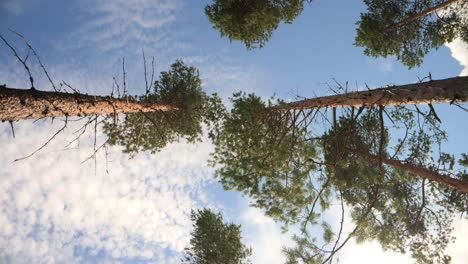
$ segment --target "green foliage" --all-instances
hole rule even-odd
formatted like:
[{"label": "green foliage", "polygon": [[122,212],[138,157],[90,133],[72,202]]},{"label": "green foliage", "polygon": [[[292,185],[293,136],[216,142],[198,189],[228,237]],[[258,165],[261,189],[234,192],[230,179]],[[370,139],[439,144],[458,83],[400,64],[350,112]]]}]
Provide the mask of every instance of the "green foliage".
[{"label": "green foliage", "polygon": [[459,163],[461,166],[468,167],[468,155],[464,153],[462,153],[462,157],[463,158],[459,159]]},{"label": "green foliage", "polygon": [[220,98],[215,94],[211,96],[206,95],[202,89],[198,70],[194,67],[186,66],[182,61],[178,60],[171,67],[170,71],[161,73],[159,80],[155,81],[153,89],[149,94],[133,98],[142,102],[166,104],[176,108],[176,110],[166,112],[160,111],[149,113],[140,113],[126,114],[122,122],[114,122],[114,116],[110,116],[104,123],[104,130],[108,137],[108,144],[113,145],[120,145],[125,147],[124,152],[132,154],[141,151],[157,152],[171,142],[175,142],[182,138],[191,143],[199,141],[202,134],[201,122],[205,122],[210,129],[216,129],[218,120],[223,118],[225,110]]},{"label": "green foliage", "polygon": [[[442,188],[442,192],[446,199],[441,202],[441,206],[453,207],[455,211],[460,212],[462,215],[465,214],[465,219],[468,215],[468,195],[460,193],[450,188]],[[461,153],[462,158],[458,160],[458,162],[461,168],[455,173],[456,174],[451,176],[457,178],[460,180],[468,182],[468,174],[467,170],[468,166],[468,155],[464,153]]]},{"label": "green foliage", "polygon": [[239,40],[243,42],[248,49],[263,47],[270,38],[273,32],[281,22],[290,23],[302,12],[304,0],[216,0],[213,4],[205,7],[205,12],[214,28],[220,31],[221,36],[226,36],[231,40]]},{"label": "green foliage", "polygon": [[[338,189],[342,190],[342,197],[351,210],[352,219],[358,226],[354,235],[358,242],[376,240],[381,244],[383,248],[403,253],[409,251],[417,263],[443,263],[447,257],[443,253],[448,243],[452,242],[451,229],[453,212],[450,207],[440,206],[439,203],[443,198],[440,193],[424,180],[401,170],[371,162],[361,153],[366,152],[377,156],[381,154],[385,158],[390,158],[386,150],[389,140],[388,132],[385,128],[383,135],[384,139],[382,143],[381,121],[379,117],[379,110],[370,108],[364,115],[357,119],[349,118],[343,118],[339,120],[336,130],[330,130],[324,137],[325,147],[325,156],[329,164],[333,164],[337,159],[336,166],[330,166],[327,170],[336,172],[332,178],[332,184]],[[429,148],[432,143],[420,132],[418,137],[421,141],[417,143],[408,140],[409,150],[419,151]],[[394,121],[398,120],[397,115],[407,124],[411,123],[410,119],[415,117],[407,113],[403,119],[400,112],[405,110],[400,108],[396,113],[390,113]],[[422,159],[419,155],[426,157],[426,153],[417,152],[409,155],[411,159],[416,160]],[[335,153],[338,149],[342,153]],[[381,152],[380,146],[384,148]]]},{"label": "green foliage", "polygon": [[295,221],[303,208],[312,201],[311,185],[308,181],[309,172],[316,167],[309,160],[317,155],[314,143],[307,139],[306,129],[296,126],[296,117],[289,112],[282,112],[270,109],[271,101],[265,102],[255,95],[238,93],[232,98],[233,108],[224,121],[222,130],[214,137],[215,151],[212,156],[212,163],[217,168],[216,174],[225,189],[232,189],[240,191],[253,198],[255,206],[266,210],[266,214],[287,224]]},{"label": "green foliage", "polygon": [[[328,222],[318,221],[329,208],[334,199],[341,200],[350,210],[355,229],[348,236],[355,238],[357,242],[378,241],[384,249],[404,253],[409,252],[417,263],[447,263],[451,260],[444,252],[448,244],[453,240],[451,223],[455,212],[466,212],[466,197],[434,182],[430,182],[401,169],[382,164],[375,160],[369,160],[369,156],[395,160],[402,159],[417,166],[449,173],[454,170],[454,157],[446,153],[433,152],[446,138],[446,134],[439,126],[434,111],[424,113],[416,106],[416,111],[403,107],[388,109],[370,107],[359,111],[357,116],[346,115],[338,119],[335,126],[318,138],[310,136],[310,122],[302,122],[303,112],[278,110],[271,108],[272,101],[265,102],[255,95],[238,93],[232,98],[233,108],[226,116],[221,129],[213,137],[216,146],[212,162],[218,166],[216,174],[225,188],[241,191],[254,199],[254,205],[265,210],[267,214],[286,225],[300,223],[300,234],[294,235],[295,247],[283,249],[289,263],[317,263],[328,262],[332,257],[348,240],[341,232],[336,233]],[[390,147],[390,134],[402,128],[404,137],[393,141],[397,145]],[[389,127],[384,124],[384,114],[391,123]],[[456,177],[463,180],[467,174],[459,173]],[[463,156],[459,163],[464,164],[467,157]],[[318,146],[323,152],[317,151]]]},{"label": "green foliage", "polygon": [[[423,112],[416,106],[416,111],[400,106],[389,109],[371,107],[360,110],[356,116],[348,114],[338,119],[332,128],[318,138],[310,136],[311,122],[303,122],[304,112],[278,110],[272,107],[272,101],[265,102],[255,95],[238,93],[232,98],[233,108],[226,116],[220,130],[213,137],[216,146],[212,161],[217,167],[216,174],[225,188],[241,191],[254,199],[254,205],[265,210],[266,214],[287,225],[294,223],[300,224],[300,233],[294,236],[295,247],[283,249],[289,263],[317,263],[328,262],[333,256],[349,239],[340,232],[335,232],[327,222],[319,221],[332,202],[339,200],[349,208],[355,228],[349,235],[358,242],[378,241],[384,249],[404,253],[409,252],[417,263],[447,263],[451,258],[443,253],[452,239],[452,220],[455,212],[466,212],[466,197],[434,182],[430,182],[401,169],[389,166],[368,157],[372,156],[405,161],[417,166],[449,173],[454,170],[454,157],[446,153],[433,152],[446,138],[446,133],[440,128],[434,111]],[[390,141],[391,132],[400,135],[399,129],[403,129],[405,137]],[[467,175],[460,173],[456,177],[463,180]],[[391,126],[384,124],[384,115]],[[464,164],[467,157],[463,156],[460,163]],[[390,148],[390,142],[397,144]]]},{"label": "green foliage", "polygon": [[[335,126],[326,132],[321,138],[327,183],[326,188],[333,193],[337,200],[342,200],[350,210],[352,221],[355,225],[353,231],[347,235],[354,238],[358,243],[368,241],[378,241],[384,249],[404,253],[410,253],[417,263],[449,263],[450,257],[443,254],[448,244],[453,241],[451,224],[455,212],[463,211],[462,207],[466,205],[466,196],[398,169],[370,160],[368,155],[392,159],[407,155],[407,160],[422,166],[432,168],[431,163],[439,164],[441,170],[449,172],[453,169],[453,156],[441,152],[439,160],[434,160],[434,154],[431,150],[445,139],[445,134],[439,127],[432,114],[422,113],[419,109],[415,112],[403,107],[396,107],[387,114],[392,123],[392,130],[386,127],[382,130],[382,120],[380,108],[369,108],[355,116],[347,115],[338,119]],[[332,231],[328,223],[321,223],[322,232],[317,231],[315,218],[303,218],[301,233],[294,236],[295,246],[284,250],[289,263],[328,263],[337,250],[343,246],[347,239],[344,235]],[[406,131],[404,138],[397,141],[395,148],[396,154],[390,155],[390,132],[396,127],[403,127]],[[318,214],[323,214],[329,207],[320,207]],[[418,114],[424,116],[419,124]],[[313,228],[305,230],[308,223]],[[334,238],[342,238],[333,244]],[[311,214],[307,209],[306,214]]]},{"label": "green foliage", "polygon": [[292,237],[292,239],[296,246],[291,248],[287,248],[283,249],[284,255],[285,253],[286,260],[285,264],[322,264],[324,261],[323,252],[315,245],[316,243],[315,239],[309,239],[309,236],[300,236],[296,235]]},{"label": "green foliage", "polygon": [[251,263],[248,259],[252,252],[251,249],[246,247],[241,241],[241,225],[223,223],[222,215],[214,213],[208,209],[202,209],[197,211],[192,211],[191,217],[194,228],[190,242],[190,248],[186,248],[186,253],[183,260],[184,263],[197,264],[242,264]]},{"label": "green foliage", "polygon": [[428,15],[396,28],[392,28],[392,26],[405,19],[420,13],[445,1],[441,0],[418,1],[402,0],[397,1],[391,0],[364,0],[368,8],[367,13],[362,13],[358,26],[355,45],[365,48],[364,53],[369,56],[376,57],[383,57],[394,56],[404,64],[410,68],[412,68],[421,64],[425,55],[432,49],[437,48],[459,37],[466,42],[468,42],[468,20],[463,16],[462,12],[463,4],[458,5],[458,9],[452,8],[439,18],[437,14]]}]

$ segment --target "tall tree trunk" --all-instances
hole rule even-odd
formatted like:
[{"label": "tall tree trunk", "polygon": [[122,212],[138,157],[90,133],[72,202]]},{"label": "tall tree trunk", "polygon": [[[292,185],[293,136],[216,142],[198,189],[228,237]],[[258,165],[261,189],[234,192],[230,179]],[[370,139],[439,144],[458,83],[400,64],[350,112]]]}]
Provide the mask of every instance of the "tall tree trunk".
[{"label": "tall tree trunk", "polygon": [[[420,13],[409,17],[395,24],[390,26],[385,29],[387,31],[398,28],[406,24],[410,23],[430,14],[439,10],[447,7],[457,2],[462,1],[460,0],[449,0],[445,2],[444,2],[426,10]],[[462,0],[465,1],[467,0]]]},{"label": "tall tree trunk", "polygon": [[166,111],[174,110],[171,106],[159,104],[154,104],[144,103],[129,99],[119,99],[111,97],[84,95],[86,94],[58,92],[41,91],[29,89],[17,89],[0,86],[0,121],[13,121],[25,119],[33,119],[51,117],[78,116],[97,115],[117,113],[130,113],[143,112]]},{"label": "tall tree trunk", "polygon": [[400,161],[374,155],[360,151],[354,150],[355,153],[368,159],[372,162],[377,163],[381,162],[394,168],[397,168],[410,173],[417,176],[433,181],[445,186],[456,190],[464,194],[468,194],[468,182],[446,176],[434,171],[424,168]]},{"label": "tall tree trunk", "polygon": [[272,107],[272,109],[283,110],[304,109],[334,107],[341,107],[352,106],[356,107],[367,106],[386,106],[397,105],[420,104],[463,102],[468,102],[468,76],[463,77],[457,77],[440,80],[435,80],[426,82],[403,85],[364,91],[353,92],[349,93],[330,96],[321,97],[288,103]]}]

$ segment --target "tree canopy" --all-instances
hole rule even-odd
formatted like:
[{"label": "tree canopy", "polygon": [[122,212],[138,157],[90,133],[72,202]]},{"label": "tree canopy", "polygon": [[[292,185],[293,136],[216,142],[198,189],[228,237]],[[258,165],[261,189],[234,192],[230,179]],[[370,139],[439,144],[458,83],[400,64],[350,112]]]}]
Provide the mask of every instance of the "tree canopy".
[{"label": "tree canopy", "polygon": [[308,160],[316,155],[316,151],[314,143],[307,139],[307,132],[295,123],[301,114],[281,113],[267,108],[272,105],[272,101],[265,102],[260,97],[250,94],[236,93],[231,100],[234,106],[222,124],[222,128],[214,138],[215,148],[212,158],[212,162],[217,169],[215,173],[225,189],[235,189],[248,195],[255,200],[255,206],[265,209],[267,215],[280,219],[287,223],[291,219],[295,219],[301,208],[310,203],[310,186],[306,181],[310,171],[316,166]]},{"label": "tree canopy", "polygon": [[463,41],[468,42],[468,19],[466,15],[467,2],[460,1],[445,8],[417,18],[407,23],[399,24],[399,22],[422,13],[446,1],[446,0],[415,1],[405,0],[363,0],[368,8],[367,12],[361,14],[361,18],[357,23],[358,27],[355,42],[357,46],[364,47],[364,53],[369,56],[376,57],[385,57],[394,56],[404,64],[410,68],[418,66],[422,63],[425,56],[431,49],[438,48],[446,43],[450,42],[456,38],[461,38]]},{"label": "tree canopy", "polygon": [[[439,204],[443,199],[442,194],[424,179],[412,175],[406,171],[370,161],[362,152],[371,153],[376,156],[389,156],[388,145],[390,138],[387,128],[382,129],[381,109],[371,108],[359,118],[353,117],[341,118],[336,127],[325,134],[324,139],[325,159],[329,165],[328,171],[334,170],[332,181],[335,188],[339,189],[344,201],[351,210],[351,215],[356,227],[353,234],[357,241],[376,240],[386,249],[403,253],[410,251],[412,257],[419,263],[444,262],[450,258],[442,253],[451,240],[451,223],[453,216],[453,210]],[[431,145],[444,136],[441,131],[430,131],[435,127],[425,128],[421,131],[413,130],[416,126],[415,115],[406,109],[400,107],[388,112],[394,122],[406,124],[410,135],[406,142],[401,141],[400,149],[393,156],[408,153],[413,162],[427,160],[431,155]],[[361,205],[367,202],[370,206],[366,209]],[[339,161],[333,163],[337,156]]]},{"label": "tree canopy", "polygon": [[170,71],[161,73],[159,80],[154,82],[152,90],[145,95],[136,97],[132,99],[149,103],[163,103],[172,106],[175,110],[166,112],[156,111],[149,113],[135,113],[125,115],[122,121],[118,121],[114,115],[110,115],[104,125],[104,131],[108,136],[108,143],[112,145],[120,145],[125,147],[124,152],[133,154],[139,151],[150,151],[154,154],[169,143],[183,139],[192,143],[200,140],[202,133],[202,122],[206,123],[209,128],[214,128],[216,121],[224,112],[224,107],[219,97],[215,94],[208,96],[202,89],[198,69],[186,65],[178,59],[171,67]]},{"label": "tree canopy", "polygon": [[[355,226],[345,239],[342,232],[343,222],[337,233],[333,232],[328,224],[323,225],[323,239],[318,239],[307,230],[305,226],[317,224],[313,219],[305,218],[302,233],[294,237],[297,246],[285,250],[289,263],[326,263],[332,260],[336,251],[343,247],[350,238],[354,237],[358,243],[365,241],[378,241],[384,249],[404,253],[410,252],[416,263],[449,263],[450,256],[443,254],[447,246],[453,240],[451,223],[455,212],[463,212],[457,204],[451,202],[447,203],[443,187],[413,175],[401,169],[379,164],[361,153],[366,152],[375,155],[391,156],[387,149],[390,140],[389,129],[382,130],[379,109],[371,108],[359,117],[350,115],[340,118],[336,125],[325,133],[321,140],[324,152],[324,162],[329,183],[326,187],[332,189],[336,200],[350,209],[351,218]],[[429,149],[434,142],[444,137],[436,126],[430,125],[434,130],[427,128],[421,131],[415,121],[416,116],[405,108],[398,108],[388,113],[395,123],[406,125],[408,139],[401,141],[394,158],[402,153],[409,154],[408,159],[426,161],[432,156]],[[448,160],[444,161],[439,160],[440,164],[451,163]]]},{"label": "tree canopy", "polygon": [[248,258],[252,253],[251,249],[245,246],[241,240],[241,226],[230,223],[224,223],[221,214],[212,212],[210,209],[200,209],[202,210],[192,211],[191,215],[191,219],[193,223],[194,230],[191,234],[190,247],[186,249],[185,255],[183,259],[183,263],[192,264],[245,264],[250,263]]},{"label": "tree canopy", "polygon": [[214,3],[205,7],[205,12],[214,28],[220,31],[221,36],[227,36],[231,41],[236,40],[242,41],[248,49],[257,48],[261,48],[268,42],[271,37],[273,32],[281,22],[290,23],[302,12],[304,0],[214,0]]},{"label": "tree canopy", "polygon": [[[226,116],[219,133],[214,136],[215,150],[212,161],[216,168],[216,175],[225,188],[238,190],[250,196],[255,206],[265,210],[266,214],[283,223],[285,227],[291,224],[299,224],[300,230],[293,238],[296,243],[295,247],[284,249],[289,263],[325,263],[333,260],[335,254],[352,238],[359,242],[368,241],[378,241],[384,249],[403,253],[410,252],[417,263],[445,263],[451,259],[444,253],[447,246],[453,240],[451,223],[455,213],[466,213],[466,195],[438,183],[419,176],[401,166],[394,166],[391,162],[383,163],[383,159],[412,165],[446,174],[453,178],[466,181],[465,173],[454,173],[454,155],[436,151],[446,138],[445,132],[440,128],[438,118],[431,106],[426,112],[417,106],[415,111],[403,106],[387,107],[361,107],[355,114],[354,108],[343,108],[341,118],[330,120],[331,127],[318,135],[311,134],[315,127],[325,123],[317,117],[327,115],[318,109],[289,110],[282,107],[274,107],[271,100],[266,102],[252,94],[237,93],[232,97],[233,108]],[[325,218],[333,204],[341,204],[342,215],[341,226],[337,230]],[[354,228],[345,236],[343,229],[345,207],[349,209]],[[467,159],[462,157],[460,165]]]}]

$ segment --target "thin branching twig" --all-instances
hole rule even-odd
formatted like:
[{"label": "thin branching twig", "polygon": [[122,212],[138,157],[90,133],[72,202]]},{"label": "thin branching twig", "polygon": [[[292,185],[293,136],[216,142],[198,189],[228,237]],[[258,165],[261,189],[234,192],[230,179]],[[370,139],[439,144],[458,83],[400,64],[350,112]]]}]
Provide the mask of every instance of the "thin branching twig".
[{"label": "thin branching twig", "polygon": [[59,134],[66,128],[68,120],[68,117],[65,117],[64,123],[63,127],[58,130],[52,137],[39,148],[30,154],[22,158],[16,159],[13,161],[15,162],[27,159],[28,158],[29,158],[45,147]]}]

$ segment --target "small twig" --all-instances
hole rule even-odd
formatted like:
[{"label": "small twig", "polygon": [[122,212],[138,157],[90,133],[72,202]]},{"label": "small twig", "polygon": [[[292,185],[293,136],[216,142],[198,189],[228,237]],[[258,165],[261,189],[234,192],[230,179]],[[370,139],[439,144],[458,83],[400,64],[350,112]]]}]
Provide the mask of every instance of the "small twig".
[{"label": "small twig", "polygon": [[[334,245],[332,249],[332,252],[335,252],[336,249],[340,240],[342,234],[344,223],[344,206],[343,195],[341,190],[339,190],[340,195],[341,209],[341,218],[340,227],[337,238]],[[330,263],[332,263],[333,257],[333,255],[330,259]]]},{"label": "small twig", "polygon": [[146,90],[145,91],[145,95],[148,95],[149,93],[149,88],[147,76],[146,59],[145,54],[143,49],[142,52],[144,68],[144,72],[145,86]]},{"label": "small twig", "polygon": [[77,130],[72,133],[72,135],[78,134],[75,138],[66,145],[65,148],[66,149],[70,146],[75,142],[78,142],[78,147],[79,145],[79,140],[82,135],[86,132],[88,125],[94,121],[95,119],[95,117],[88,117],[88,121],[82,126]]},{"label": "small twig", "polygon": [[384,110],[384,106],[380,106],[379,112],[380,126],[380,139],[379,154],[379,158],[380,166],[382,167],[383,165],[382,160],[383,150],[385,138],[385,130],[383,114]]},{"label": "small twig", "polygon": [[105,156],[106,168],[106,173],[109,174],[108,163],[108,148],[106,143],[104,147],[105,152]]},{"label": "small twig", "polygon": [[14,128],[13,121],[10,120],[9,123],[11,127],[12,135],[14,139],[15,137],[15,132]]},{"label": "small twig", "polygon": [[[52,86],[54,90],[54,91],[58,92],[57,88],[45,67],[42,62],[40,58],[30,43],[28,43],[24,36],[17,32],[11,29],[8,30],[21,38],[28,47],[30,51],[32,51],[34,56],[35,56],[40,66],[43,70],[45,74]],[[25,62],[27,59],[26,57]],[[29,55],[29,50],[28,53]]]},{"label": "small twig", "polygon": [[114,83],[112,83],[111,92],[110,98],[111,97],[113,97],[114,93],[114,89],[115,87]]},{"label": "small twig", "polygon": [[93,146],[94,152],[94,160],[95,174],[96,176],[97,171],[97,167],[96,152],[97,136],[97,128],[98,122],[98,118],[97,114],[95,119],[94,126],[94,142]]},{"label": "small twig", "polygon": [[127,94],[127,88],[126,79],[125,62],[125,58],[122,59],[122,63],[123,79],[123,96],[124,98]]},{"label": "small twig", "polygon": [[106,146],[106,145],[108,142],[108,140],[106,140],[106,141],[97,148],[96,148],[94,153],[88,157],[83,161],[81,163],[83,164],[89,160],[91,159],[95,159],[97,152],[99,152],[99,150]]},{"label": "small twig", "polygon": [[454,105],[462,109],[463,110],[468,112],[468,109],[466,108],[465,108],[458,103],[451,103]]},{"label": "small twig", "polygon": [[435,110],[435,109],[432,104],[428,104],[430,108],[430,113],[433,114],[435,120],[436,119],[440,124],[441,122],[441,120],[438,116]]},{"label": "small twig", "polygon": [[328,186],[330,179],[328,176],[327,179],[323,185],[322,185],[320,190],[314,200],[311,207],[307,217],[305,220],[304,224],[302,228],[303,232],[304,233],[307,227],[307,225],[310,221],[312,217],[315,210],[315,207],[319,199],[321,199],[321,196],[322,194]]},{"label": "small twig", "polygon": [[[342,242],[340,246],[336,247],[336,249],[332,251],[330,255],[321,263],[323,264],[329,262],[330,259],[334,257],[333,256],[345,246],[350,239],[350,238],[354,236],[354,235],[358,230],[360,226],[359,224],[360,220],[359,220],[355,227],[348,235],[346,239]],[[360,217],[362,218],[366,217],[370,212],[371,214],[372,209],[377,201],[377,197],[378,193],[376,191],[374,194],[374,201],[373,199],[372,203],[368,204],[366,212]]]},{"label": "small twig", "polygon": [[114,83],[117,89],[118,98],[121,98],[120,90],[120,86],[117,81],[115,77],[113,77]]},{"label": "small twig", "polygon": [[76,89],[69,84],[67,83],[63,80],[62,79],[62,84],[69,88],[75,93],[79,93],[79,91],[80,90]]},{"label": "small twig", "polygon": [[24,60],[26,63],[29,58],[30,53],[30,49],[29,48],[25,57]]},{"label": "small twig", "polygon": [[154,86],[153,80],[154,82],[154,72],[155,74],[154,62],[155,60],[153,55],[152,60],[152,72],[150,84],[152,88],[153,84]]},{"label": "small twig", "polygon": [[39,148],[32,153],[27,156],[23,157],[24,158],[15,159],[14,162],[20,161],[28,158],[32,156],[49,144],[52,140],[66,128],[68,120],[68,118],[67,116],[65,117],[64,126],[60,129],[46,142]]},{"label": "small twig", "polygon": [[31,73],[30,69],[26,63],[26,61],[20,58],[15,48],[9,44],[9,43],[0,33],[0,38],[11,50],[14,54],[15,57],[21,62],[28,74],[31,85],[31,89],[35,89],[34,84],[34,80]]},{"label": "small twig", "polygon": [[421,189],[421,198],[422,202],[421,207],[420,207],[417,215],[413,224],[414,225],[420,220],[421,214],[423,210],[424,209],[426,204],[425,191],[425,183],[426,179],[424,179],[422,180]]}]

